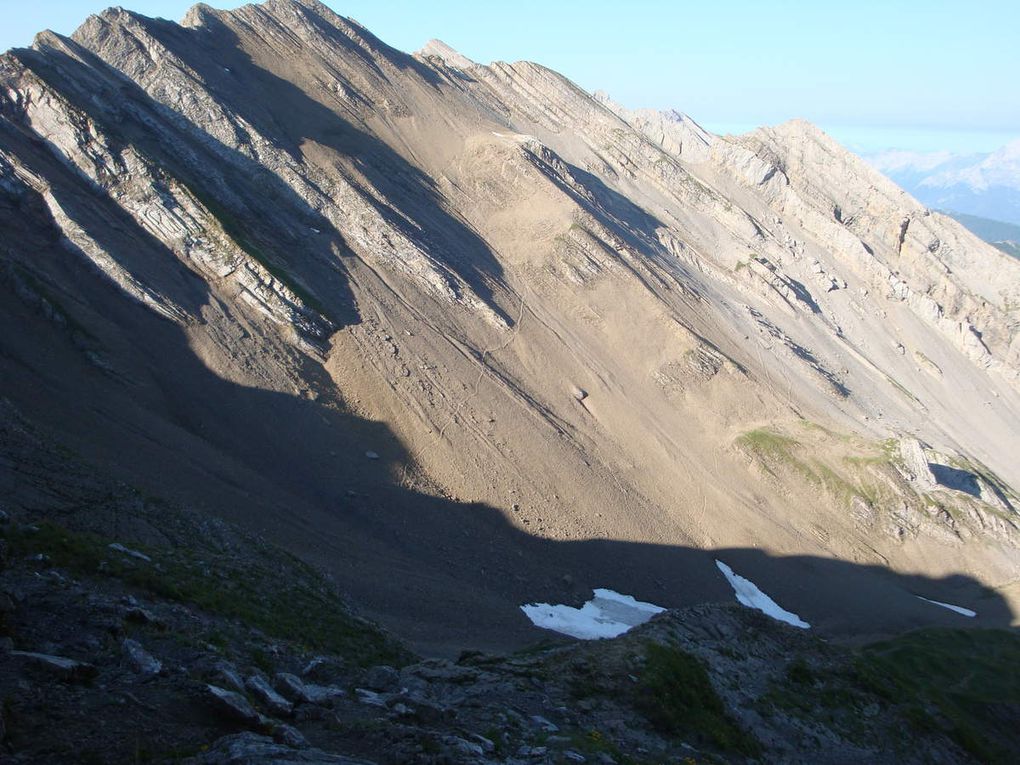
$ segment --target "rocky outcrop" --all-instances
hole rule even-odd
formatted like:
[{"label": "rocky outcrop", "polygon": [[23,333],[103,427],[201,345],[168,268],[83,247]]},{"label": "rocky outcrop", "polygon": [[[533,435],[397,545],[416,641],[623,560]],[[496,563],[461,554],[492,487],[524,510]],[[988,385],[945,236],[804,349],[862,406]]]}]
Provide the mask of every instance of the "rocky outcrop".
[{"label": "rocky outcrop", "polygon": [[[156,528],[190,533],[193,547],[147,547],[167,578],[161,585],[115,567],[115,553],[95,534],[18,517],[0,536],[16,553],[0,573],[0,593],[14,593],[23,604],[4,613],[4,632],[19,645],[51,645],[56,655],[14,649],[0,663],[0,690],[5,696],[0,752],[15,762],[40,763],[79,757],[112,762],[133,758],[141,736],[153,761],[213,765],[289,763],[348,765],[439,761],[461,765],[622,761],[651,755],[663,761],[695,756],[726,764],[765,761],[973,762],[965,746],[999,747],[1009,736],[992,726],[969,736],[940,727],[941,701],[882,677],[884,653],[913,647],[885,642],[858,652],[835,645],[737,604],[713,604],[666,612],[617,639],[594,641],[547,640],[528,651],[506,655],[469,652],[457,659],[419,659],[402,650],[380,665],[352,649],[381,645],[369,625],[347,624],[348,653],[308,653],[305,641],[320,641],[326,612],[304,611],[300,630],[283,637],[278,624],[265,631],[254,626],[262,599],[275,600],[281,587],[315,587],[316,577],[264,542],[221,527],[232,542],[227,550],[212,534],[198,535],[202,519],[165,504],[144,511]],[[966,657],[979,667],[939,665],[922,684],[959,689],[1001,649],[1005,633],[972,634]],[[227,573],[241,567],[262,586],[258,593],[234,592],[240,603],[212,597],[209,589],[191,589],[181,562],[193,556],[208,559],[209,588],[229,588]],[[150,673],[123,666],[118,655],[103,648],[110,636],[129,630],[166,658],[167,671]],[[969,721],[994,720],[1009,704],[987,701],[966,712]],[[293,706],[273,690],[262,674],[275,671],[278,685],[293,697]],[[927,635],[936,658],[952,630]],[[140,608],[162,627],[143,628],[130,615]],[[304,681],[328,677],[338,685],[329,694]],[[141,642],[129,637],[122,642],[136,666]],[[236,657],[236,665],[224,665],[220,652]],[[243,673],[249,680],[216,684]],[[60,550],[78,552],[53,563]],[[923,730],[906,722],[923,720]]]}]

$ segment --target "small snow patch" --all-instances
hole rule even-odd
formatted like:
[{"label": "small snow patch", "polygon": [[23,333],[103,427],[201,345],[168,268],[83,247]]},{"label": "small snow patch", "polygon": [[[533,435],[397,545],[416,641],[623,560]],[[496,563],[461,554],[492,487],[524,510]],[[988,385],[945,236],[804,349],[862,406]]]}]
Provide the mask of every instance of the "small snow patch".
[{"label": "small snow patch", "polygon": [[807,629],[811,626],[795,614],[782,608],[748,579],[738,575],[727,565],[716,559],[716,564],[733,588],[737,599],[742,605],[759,610],[773,618],[799,628]]},{"label": "small snow patch", "polygon": [[365,457],[370,460],[379,460],[379,454],[373,451],[365,451]]},{"label": "small snow patch", "polygon": [[921,600],[950,610],[969,618],[973,618],[977,616],[976,611],[959,606],[926,598],[922,596],[914,596]]},{"label": "small snow patch", "polygon": [[617,637],[633,628],[650,620],[653,616],[666,610],[656,605],[639,601],[630,596],[620,594],[608,589],[594,589],[594,597],[580,608],[565,605],[533,604],[522,605],[521,609],[536,626],[585,640],[591,640]]}]

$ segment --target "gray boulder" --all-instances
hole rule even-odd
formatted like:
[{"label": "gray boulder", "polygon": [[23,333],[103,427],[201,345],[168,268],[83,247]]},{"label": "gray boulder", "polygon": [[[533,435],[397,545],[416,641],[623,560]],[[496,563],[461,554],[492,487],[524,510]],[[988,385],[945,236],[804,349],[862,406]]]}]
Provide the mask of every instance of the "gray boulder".
[{"label": "gray boulder", "polygon": [[387,666],[375,666],[366,671],[362,680],[361,686],[370,690],[380,692],[385,692],[397,690],[400,682],[400,675],[393,667]]},{"label": "gray boulder", "polygon": [[260,676],[252,675],[247,678],[246,685],[249,691],[264,704],[271,713],[277,716],[290,716],[293,711],[293,704],[271,687],[269,683]]},{"label": "gray boulder", "polygon": [[227,690],[210,684],[206,686],[209,697],[220,714],[227,719],[250,725],[259,725],[262,719],[245,697],[236,692]]},{"label": "gray boulder", "polygon": [[128,638],[122,642],[123,648],[135,672],[145,677],[153,677],[160,674],[163,670],[163,666],[161,662],[150,654],[135,640]]}]

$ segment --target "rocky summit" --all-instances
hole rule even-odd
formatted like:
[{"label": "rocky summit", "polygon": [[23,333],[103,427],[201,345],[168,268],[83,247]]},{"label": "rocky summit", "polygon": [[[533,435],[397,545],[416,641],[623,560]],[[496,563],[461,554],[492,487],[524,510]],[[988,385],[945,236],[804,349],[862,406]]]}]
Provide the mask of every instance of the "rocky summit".
[{"label": "rocky summit", "polygon": [[48,32],[0,57],[0,754],[4,762],[377,763],[939,762],[1012,761],[1020,727],[1016,614],[1020,595],[1020,263],[915,200],[812,125],[798,120],[737,136],[715,136],[681,112],[632,111],[533,62],[477,64],[436,39],[409,56],[315,0],[270,0],[224,12],[196,4],[178,24],[115,8],[89,18],[70,38]]}]

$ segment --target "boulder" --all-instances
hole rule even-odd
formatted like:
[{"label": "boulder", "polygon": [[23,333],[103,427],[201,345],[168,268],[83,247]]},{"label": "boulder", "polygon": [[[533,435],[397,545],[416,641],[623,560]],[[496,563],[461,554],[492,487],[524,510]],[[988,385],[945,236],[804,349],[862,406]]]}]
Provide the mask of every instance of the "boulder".
[{"label": "boulder", "polygon": [[244,696],[236,692],[227,690],[210,684],[206,688],[209,696],[218,712],[226,719],[249,725],[259,725],[261,720],[259,715]]},{"label": "boulder", "polygon": [[284,724],[279,724],[273,731],[273,738],[277,743],[298,749],[303,749],[308,747],[309,745],[303,734],[296,728],[290,725]]},{"label": "boulder", "polygon": [[328,704],[332,699],[346,696],[347,692],[342,688],[334,686],[325,686],[305,683],[295,675],[288,673],[278,673],[275,677],[275,684],[280,693],[290,701],[313,704]]},{"label": "boulder", "polygon": [[335,657],[319,656],[309,661],[302,671],[303,678],[308,681],[329,684],[335,684],[344,673],[345,665],[343,661]]},{"label": "boulder", "polygon": [[249,691],[264,704],[271,713],[277,716],[290,716],[293,711],[293,704],[272,688],[268,682],[258,675],[250,675],[245,682]]},{"label": "boulder", "polygon": [[110,543],[107,548],[129,557],[146,562],[151,562],[151,558],[143,553],[129,548],[120,543]]},{"label": "boulder", "polygon": [[243,693],[245,690],[245,685],[240,674],[235,666],[229,662],[225,661],[219,661],[214,668],[214,675],[221,683],[238,692]]},{"label": "boulder", "polygon": [[275,687],[283,696],[292,702],[310,703],[310,699],[305,688],[304,682],[296,676],[290,673],[280,672],[275,675]]},{"label": "boulder", "polygon": [[122,642],[123,648],[135,672],[145,677],[153,677],[160,674],[163,670],[163,666],[161,662],[150,654],[135,640],[128,638]]},{"label": "boulder", "polygon": [[358,702],[371,706],[382,708],[386,708],[387,704],[386,697],[374,691],[356,687],[355,692]]},{"label": "boulder", "polygon": [[400,676],[395,668],[388,666],[382,665],[372,667],[365,672],[361,682],[361,686],[370,690],[381,692],[395,691],[399,688]]}]

